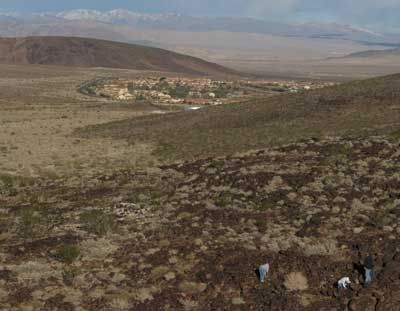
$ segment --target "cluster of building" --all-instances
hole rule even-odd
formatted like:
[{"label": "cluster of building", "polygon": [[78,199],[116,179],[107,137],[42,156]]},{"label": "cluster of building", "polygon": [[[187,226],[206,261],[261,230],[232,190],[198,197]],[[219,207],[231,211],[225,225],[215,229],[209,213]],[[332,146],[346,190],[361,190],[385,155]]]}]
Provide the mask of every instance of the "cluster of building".
[{"label": "cluster of building", "polygon": [[251,81],[246,81],[247,84],[251,86],[255,86],[267,88],[273,91],[280,92],[286,92],[295,93],[304,90],[313,90],[322,88],[335,85],[337,83],[325,81],[312,81],[290,80],[282,80],[278,81],[272,80],[258,80],[257,82]]},{"label": "cluster of building", "polygon": [[262,96],[269,94],[288,92],[297,92],[301,90],[310,90],[332,85],[334,83],[326,82],[282,81],[261,80],[251,81],[247,80],[233,81],[214,80],[205,78],[181,78],[149,77],[145,78],[138,78],[133,80],[123,79],[108,79],[100,80],[89,85],[89,93],[95,95],[122,101],[150,101],[157,104],[173,104],[204,105],[215,105],[235,102],[249,96]]},{"label": "cluster of building", "polygon": [[92,92],[97,95],[122,101],[139,100],[148,100],[162,104],[177,104],[181,103],[194,104],[220,104],[225,99],[244,95],[239,91],[239,87],[233,82],[219,81],[207,79],[171,78],[139,78],[135,80],[117,79],[107,80],[92,86]]}]

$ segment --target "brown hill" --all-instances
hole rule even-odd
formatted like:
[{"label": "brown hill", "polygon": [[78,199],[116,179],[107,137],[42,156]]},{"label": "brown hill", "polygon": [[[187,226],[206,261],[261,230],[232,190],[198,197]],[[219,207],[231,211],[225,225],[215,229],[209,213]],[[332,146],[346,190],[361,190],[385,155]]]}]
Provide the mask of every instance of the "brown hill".
[{"label": "brown hill", "polygon": [[85,67],[99,67],[144,70],[176,72],[192,74],[223,75],[232,74],[236,74],[236,72],[219,65],[212,63],[193,57],[161,49],[136,45],[94,39],[65,37],[29,37],[25,38],[0,38],[0,63],[7,64],[34,64],[68,66]]}]

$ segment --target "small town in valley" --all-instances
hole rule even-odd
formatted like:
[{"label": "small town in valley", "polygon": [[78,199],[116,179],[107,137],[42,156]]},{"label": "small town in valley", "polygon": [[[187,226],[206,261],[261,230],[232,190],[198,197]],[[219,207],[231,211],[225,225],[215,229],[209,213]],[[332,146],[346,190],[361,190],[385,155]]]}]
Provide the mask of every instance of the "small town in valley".
[{"label": "small town in valley", "polygon": [[270,96],[282,93],[293,93],[321,88],[327,86],[335,85],[333,82],[315,81],[285,81],[263,80],[240,80],[236,81],[216,80],[205,78],[190,78],[145,77],[134,79],[110,78],[99,79],[88,82],[80,88],[82,92],[89,95],[107,98],[114,100],[136,102],[147,101],[156,104],[173,105],[186,104],[184,105],[202,106],[226,104],[233,103],[260,96]]}]

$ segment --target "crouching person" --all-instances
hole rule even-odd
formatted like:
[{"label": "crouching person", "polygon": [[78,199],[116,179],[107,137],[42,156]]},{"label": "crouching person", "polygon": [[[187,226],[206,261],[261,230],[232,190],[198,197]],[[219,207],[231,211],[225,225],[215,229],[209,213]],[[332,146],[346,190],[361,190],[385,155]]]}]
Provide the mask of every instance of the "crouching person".
[{"label": "crouching person", "polygon": [[260,281],[263,282],[264,282],[267,275],[269,271],[269,267],[270,268],[268,263],[260,266],[259,267],[258,269]]},{"label": "crouching person", "polygon": [[340,279],[337,283],[337,287],[339,290],[342,289],[347,289],[348,287],[351,283],[350,279],[348,278],[350,277],[344,277]]}]

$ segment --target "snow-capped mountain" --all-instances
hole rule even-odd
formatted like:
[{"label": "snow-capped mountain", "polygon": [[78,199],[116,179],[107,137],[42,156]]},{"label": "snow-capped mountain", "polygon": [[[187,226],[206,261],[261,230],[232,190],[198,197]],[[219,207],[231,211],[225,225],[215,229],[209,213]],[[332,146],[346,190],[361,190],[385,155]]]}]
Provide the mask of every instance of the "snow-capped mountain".
[{"label": "snow-capped mountain", "polygon": [[51,13],[32,13],[10,12],[4,12],[0,11],[0,21],[9,21],[25,23],[33,23],[55,21],[59,20],[55,14]]},{"label": "snow-capped mountain", "polygon": [[171,13],[155,14],[151,14],[139,13],[121,9],[118,9],[104,12],[95,10],[87,10],[82,9],[78,10],[66,11],[55,14],[55,16],[66,20],[95,21],[116,24],[134,24],[142,22],[156,22],[174,20],[181,16],[178,14]]}]

